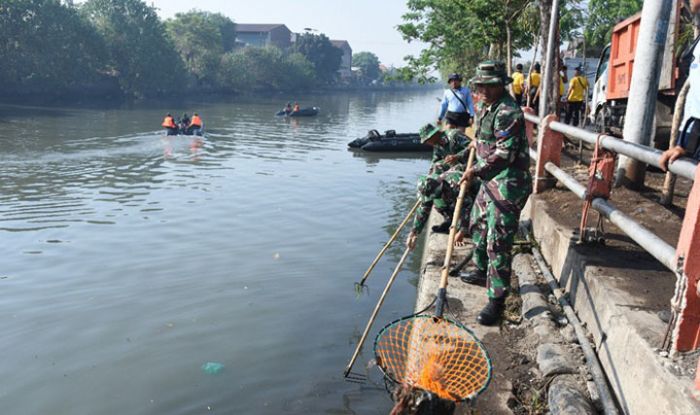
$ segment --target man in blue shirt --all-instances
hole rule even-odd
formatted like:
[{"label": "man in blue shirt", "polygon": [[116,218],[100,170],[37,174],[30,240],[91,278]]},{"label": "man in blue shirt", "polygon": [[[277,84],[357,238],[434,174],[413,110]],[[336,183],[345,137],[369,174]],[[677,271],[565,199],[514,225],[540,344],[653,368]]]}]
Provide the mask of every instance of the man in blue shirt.
[{"label": "man in blue shirt", "polygon": [[454,73],[449,76],[448,81],[450,88],[445,90],[438,119],[438,125],[445,119],[449,128],[457,128],[463,132],[469,126],[475,112],[470,89],[461,85],[462,81],[462,77],[458,74]]},{"label": "man in blue shirt", "polygon": [[[659,161],[659,165],[663,170],[667,169],[668,164],[683,156],[691,157],[696,160],[700,160],[700,47],[698,47],[699,37],[693,43],[683,54],[681,58],[682,63],[688,68],[688,79],[690,87],[687,96],[683,113],[684,117],[681,126],[676,144],[662,154]],[[691,12],[696,15],[700,10],[700,0],[690,0]]]}]

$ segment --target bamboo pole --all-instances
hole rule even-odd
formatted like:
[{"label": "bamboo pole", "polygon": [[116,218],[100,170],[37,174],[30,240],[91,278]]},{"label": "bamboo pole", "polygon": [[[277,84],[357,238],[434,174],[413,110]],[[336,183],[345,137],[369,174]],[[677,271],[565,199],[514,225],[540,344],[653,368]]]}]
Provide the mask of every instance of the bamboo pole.
[{"label": "bamboo pole", "polygon": [[406,216],[397,228],[390,238],[384,245],[370,265],[364,274],[358,285],[363,286],[365,282],[374,268],[381,258],[391,245],[396,239],[403,228],[406,225],[417,209],[420,203],[419,199],[414,205]]},{"label": "bamboo pole", "polygon": [[387,295],[411,250],[410,248],[406,248],[401,258],[396,266],[387,283],[374,309],[355,350],[344,372],[344,376],[348,378],[356,360],[357,359],[364,344],[371,328],[374,323]]},{"label": "bamboo pole", "polygon": [[[689,78],[684,84],[680,91],[675,104],[670,136],[669,143],[669,149],[673,148],[676,144],[681,126],[680,125],[683,116],[685,104],[690,85]],[[661,199],[661,204],[665,206],[670,206],[673,204],[673,200],[675,189],[676,175],[667,170],[665,177]]]}]

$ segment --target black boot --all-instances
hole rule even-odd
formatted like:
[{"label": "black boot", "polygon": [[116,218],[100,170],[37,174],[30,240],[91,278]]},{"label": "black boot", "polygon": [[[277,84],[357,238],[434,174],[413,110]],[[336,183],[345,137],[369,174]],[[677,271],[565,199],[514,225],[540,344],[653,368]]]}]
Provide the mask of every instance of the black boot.
[{"label": "black boot", "polygon": [[482,310],[477,317],[477,322],[482,325],[487,326],[492,326],[498,323],[502,315],[504,308],[505,301],[505,297],[500,298],[490,299],[488,303]]},{"label": "black boot", "polygon": [[447,220],[440,224],[441,225],[436,225],[432,227],[432,231],[436,233],[441,233],[445,234],[449,233],[449,230],[452,222]]},{"label": "black boot", "polygon": [[466,272],[460,273],[460,278],[463,282],[468,284],[482,286],[486,286],[487,278],[486,273],[478,269],[476,269]]}]

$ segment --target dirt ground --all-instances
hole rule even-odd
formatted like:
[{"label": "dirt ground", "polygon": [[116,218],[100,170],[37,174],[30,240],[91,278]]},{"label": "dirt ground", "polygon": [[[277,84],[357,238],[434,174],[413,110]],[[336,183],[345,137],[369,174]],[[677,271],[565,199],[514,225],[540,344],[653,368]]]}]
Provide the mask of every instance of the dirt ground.
[{"label": "dirt ground", "polygon": [[[613,275],[619,274],[629,283],[625,286],[631,294],[645,299],[646,306],[651,310],[658,311],[669,308],[669,300],[673,294],[675,280],[672,273],[609,221],[604,220],[605,240],[605,250],[596,245],[577,245],[576,250],[595,258],[599,265]],[[678,177],[673,207],[664,207],[659,202],[665,176],[664,172],[648,170],[646,176],[645,187],[638,192],[622,187],[613,189],[610,201],[613,205],[634,219],[674,247],[677,243],[689,192],[692,186],[692,181]],[[561,224],[577,230],[580,224],[583,201],[558,182],[555,188],[545,192],[540,196],[549,203],[548,214]],[[587,168],[590,157],[590,151],[584,150],[583,164],[578,162],[578,148],[567,147],[562,158],[562,169],[573,176],[581,183],[585,183],[587,179]],[[593,210],[589,213],[588,226],[594,226],[599,214]],[[628,275],[630,270],[638,270],[638,274],[633,276]]]}]

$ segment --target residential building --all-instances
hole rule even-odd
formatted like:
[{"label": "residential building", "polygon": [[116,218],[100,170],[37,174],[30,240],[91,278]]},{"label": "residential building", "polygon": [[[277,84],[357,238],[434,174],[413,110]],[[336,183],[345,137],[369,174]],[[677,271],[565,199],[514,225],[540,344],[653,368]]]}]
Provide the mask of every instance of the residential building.
[{"label": "residential building", "polygon": [[248,46],[259,47],[274,46],[283,49],[291,47],[291,40],[292,32],[283,24],[248,24],[236,23],[237,42]]}]

